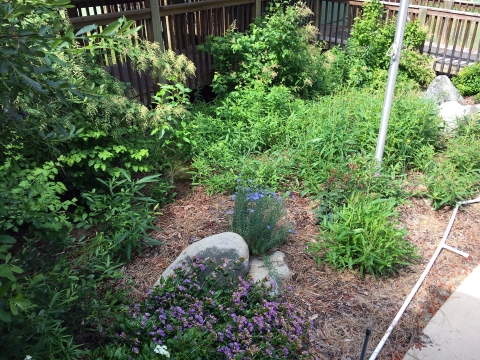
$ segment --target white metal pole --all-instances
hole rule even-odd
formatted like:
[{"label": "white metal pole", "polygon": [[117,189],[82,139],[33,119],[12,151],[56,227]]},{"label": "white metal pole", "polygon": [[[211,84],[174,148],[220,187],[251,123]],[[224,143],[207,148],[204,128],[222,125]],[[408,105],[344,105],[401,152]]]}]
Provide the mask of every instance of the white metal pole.
[{"label": "white metal pole", "polygon": [[401,0],[397,21],[396,29],[394,41],[386,56],[391,56],[391,60],[389,70],[387,84],[382,112],[379,134],[378,136],[375,157],[377,160],[379,165],[381,167],[384,150],[390,114],[394,92],[400,58],[400,54],[403,42],[403,38],[408,11],[409,0]]}]

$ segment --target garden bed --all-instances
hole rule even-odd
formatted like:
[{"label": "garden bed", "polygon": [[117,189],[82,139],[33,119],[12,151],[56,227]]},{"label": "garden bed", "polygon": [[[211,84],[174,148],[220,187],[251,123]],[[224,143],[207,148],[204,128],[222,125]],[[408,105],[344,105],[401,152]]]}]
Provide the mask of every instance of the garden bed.
[{"label": "garden bed", "polygon": [[[304,252],[308,241],[317,238],[319,231],[316,218],[311,210],[316,206],[311,200],[296,195],[286,200],[288,220],[294,224],[297,233],[291,236],[280,249],[287,255],[287,262],[293,273],[290,283],[295,297],[290,300],[310,318],[314,320],[314,341],[311,347],[317,359],[353,359],[359,356],[367,324],[372,326],[373,331],[367,353],[371,353],[388,327],[406,297],[424,269],[442,237],[451,215],[451,208],[434,211],[427,200],[414,198],[400,208],[401,221],[408,231],[407,239],[417,246],[421,257],[417,264],[404,269],[398,277],[375,279],[368,275],[364,281],[358,273],[339,273],[323,265],[318,265],[311,255]],[[133,295],[143,296],[169,264],[190,244],[205,237],[228,230],[228,219],[225,213],[235,205],[230,196],[222,195],[208,196],[200,186],[191,191],[187,183],[177,185],[178,199],[164,208],[157,225],[162,229],[152,235],[164,244],[147,250],[144,257],[138,257],[125,267],[124,274],[133,278],[135,282]],[[459,210],[447,244],[470,254],[470,258],[466,259],[447,250],[443,250],[401,320],[394,330],[381,353],[379,359],[402,359],[405,353],[412,345],[421,346],[420,335],[423,328],[447,298],[480,261],[480,245],[477,234],[480,223],[480,204],[473,204]]]}]

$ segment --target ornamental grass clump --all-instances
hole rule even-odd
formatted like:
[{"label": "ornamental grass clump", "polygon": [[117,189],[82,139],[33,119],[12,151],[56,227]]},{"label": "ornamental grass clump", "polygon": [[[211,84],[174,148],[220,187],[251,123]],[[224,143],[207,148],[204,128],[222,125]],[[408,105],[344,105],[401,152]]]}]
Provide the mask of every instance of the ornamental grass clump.
[{"label": "ornamental grass clump", "polygon": [[263,255],[270,249],[277,247],[283,243],[292,229],[279,223],[285,212],[283,200],[273,192],[253,186],[247,187],[239,186],[236,193],[232,197],[235,202],[235,207],[232,216],[232,221],[231,225],[232,231],[242,236],[248,245],[250,250],[253,255]]},{"label": "ornamental grass clump", "polygon": [[310,338],[310,323],[301,317],[285,297],[271,296],[271,287],[267,282],[255,283],[249,278],[230,279],[222,285],[218,279],[228,277],[228,260],[215,267],[215,272],[205,277],[203,273],[208,266],[215,264],[213,260],[204,261],[195,256],[191,262],[174,270],[175,274],[163,281],[148,294],[145,300],[131,308],[121,320],[119,328],[115,334],[115,344],[104,350],[103,356],[115,351],[119,354],[127,354],[133,359],[167,358],[174,359],[304,359],[309,357],[307,348]]}]

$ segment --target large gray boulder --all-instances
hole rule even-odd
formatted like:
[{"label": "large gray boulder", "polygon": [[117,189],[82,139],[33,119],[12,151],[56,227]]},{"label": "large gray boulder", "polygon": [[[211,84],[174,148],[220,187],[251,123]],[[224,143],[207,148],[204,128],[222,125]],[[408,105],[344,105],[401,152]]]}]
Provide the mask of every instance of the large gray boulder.
[{"label": "large gray boulder", "polygon": [[455,101],[463,101],[463,98],[450,80],[446,75],[440,75],[435,78],[429,86],[426,92],[425,96],[430,99],[434,100],[438,105],[440,105],[446,102]]},{"label": "large gray boulder", "polygon": [[268,282],[273,285],[273,292],[276,293],[280,290],[277,282],[282,282],[287,279],[291,276],[291,272],[287,265],[285,261],[285,254],[280,251],[276,251],[271,254],[267,256],[267,260],[270,264],[271,268],[264,262],[262,258],[255,258],[250,261],[250,268],[248,273],[252,278],[255,282],[264,280],[268,275]]},{"label": "large gray boulder", "polygon": [[[159,285],[160,278],[166,278],[174,273],[173,269],[182,265],[183,260],[190,262],[193,257],[197,255],[202,260],[213,259],[216,264],[207,267],[203,273],[205,277],[210,274],[216,266],[223,264],[223,259],[227,259],[230,265],[230,276],[236,279],[239,275],[243,278],[247,274],[249,266],[249,251],[248,246],[243,238],[238,234],[231,232],[226,232],[208,237],[198,241],[185,248],[182,252],[164,272],[154,285]],[[233,266],[233,263],[242,258],[245,260],[238,266]]]},{"label": "large gray boulder", "polygon": [[465,117],[480,112],[480,106],[464,105],[459,104],[457,101],[450,101],[444,103],[440,105],[440,115],[444,123],[446,131],[450,131],[456,128],[459,120],[461,120]]}]

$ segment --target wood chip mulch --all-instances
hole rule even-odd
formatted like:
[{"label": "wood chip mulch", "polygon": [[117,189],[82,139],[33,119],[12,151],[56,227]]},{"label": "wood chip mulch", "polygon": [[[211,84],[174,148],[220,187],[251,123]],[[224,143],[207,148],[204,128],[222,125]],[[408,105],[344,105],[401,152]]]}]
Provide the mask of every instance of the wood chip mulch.
[{"label": "wood chip mulch", "polygon": [[[313,320],[314,341],[310,345],[316,359],[359,359],[367,325],[371,326],[373,330],[366,355],[372,353],[435,251],[444,233],[452,213],[451,207],[434,212],[427,200],[414,198],[400,208],[401,221],[408,231],[407,239],[418,248],[421,258],[416,264],[404,269],[397,277],[374,279],[369,275],[363,280],[358,273],[345,272],[339,273],[322,264],[318,264],[305,250],[309,241],[318,239],[319,231],[316,218],[312,210],[315,205],[311,200],[294,194],[295,198],[287,198],[287,220],[292,223],[297,231],[280,248],[286,255],[287,263],[293,273],[288,285],[293,286],[293,295],[290,300],[307,316]],[[380,353],[377,359],[402,359],[406,351],[412,346],[422,346],[420,335],[424,327],[439,308],[462,281],[480,262],[480,203],[464,206],[459,211],[447,242],[451,246],[470,254],[468,260],[447,250],[442,250],[433,267]],[[188,245],[205,237],[228,230],[228,218],[225,213],[233,208],[234,203],[228,195],[208,196],[201,187],[192,189],[185,183],[177,188],[177,201],[166,206],[158,220],[159,230],[152,235],[164,244],[149,248],[144,255],[136,258],[124,268],[124,275],[132,278],[135,282],[133,296],[143,296],[156,281],[163,271],[179,254]]]}]

